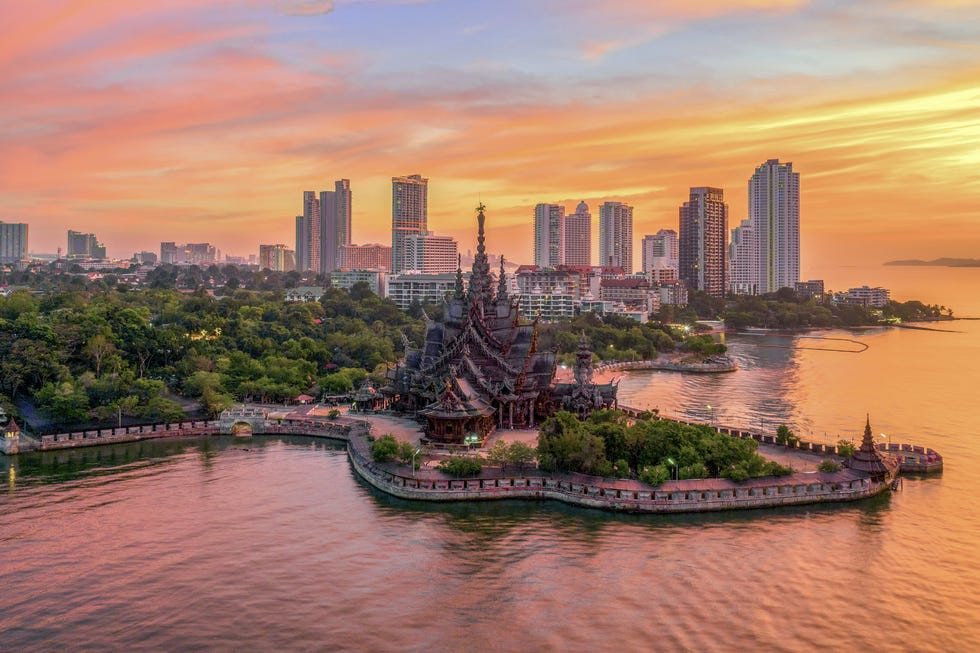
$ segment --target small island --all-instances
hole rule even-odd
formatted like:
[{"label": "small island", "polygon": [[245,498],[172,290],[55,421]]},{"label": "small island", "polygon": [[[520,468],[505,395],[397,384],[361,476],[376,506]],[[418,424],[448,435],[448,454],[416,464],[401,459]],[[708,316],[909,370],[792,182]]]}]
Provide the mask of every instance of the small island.
[{"label": "small island", "polygon": [[916,259],[894,260],[883,263],[883,265],[890,266],[924,266],[947,267],[980,267],[980,259],[966,258],[954,258],[944,257],[927,261]]}]

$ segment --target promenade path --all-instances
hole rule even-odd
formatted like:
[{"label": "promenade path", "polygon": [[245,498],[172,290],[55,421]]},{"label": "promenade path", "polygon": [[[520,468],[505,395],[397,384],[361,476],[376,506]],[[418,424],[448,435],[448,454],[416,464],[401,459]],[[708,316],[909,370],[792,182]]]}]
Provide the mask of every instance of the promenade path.
[{"label": "promenade path", "polygon": [[[417,445],[422,434],[420,423],[410,418],[387,414],[359,414],[353,415],[358,419],[364,419],[372,424],[371,433],[376,437],[389,433],[401,441],[409,441]],[[788,448],[781,445],[759,443],[758,451],[763,457],[783,465],[789,465],[799,472],[816,472],[818,465],[828,457],[839,461],[840,457]],[[519,430],[497,430],[487,442],[485,447],[476,451],[484,451],[500,440],[506,443],[520,441],[536,447],[539,431],[536,429],[523,429]],[[303,407],[297,412],[311,416],[325,416],[333,407]],[[344,414],[348,413],[346,407],[340,411]]]}]

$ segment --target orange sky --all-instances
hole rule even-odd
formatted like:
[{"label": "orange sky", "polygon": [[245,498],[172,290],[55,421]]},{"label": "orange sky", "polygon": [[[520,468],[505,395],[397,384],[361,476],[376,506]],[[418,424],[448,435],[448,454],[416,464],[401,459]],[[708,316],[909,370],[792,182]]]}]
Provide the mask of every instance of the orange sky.
[{"label": "orange sky", "polygon": [[114,256],[127,257],[139,249],[158,250],[160,241],[211,242],[228,254],[256,254],[259,243],[293,243],[293,217],[301,211],[301,191],[329,189],[336,178],[352,179],[355,242],[389,241],[391,176],[418,173],[429,178],[430,229],[458,236],[463,252],[474,246],[473,207],[481,200],[488,205],[488,246],[517,262],[531,259],[531,216],[536,202],[589,203],[597,217],[599,202],[618,199],[634,205],[634,237],[677,226],[677,209],[691,186],[721,186],[729,203],[732,228],[746,215],[746,179],[768,157],[792,162],[801,175],[803,276],[819,276],[822,267],[895,258],[980,257],[980,54],[975,35],[980,9],[967,2],[865,2],[852,7],[820,2],[741,2],[659,3],[652,10],[624,0],[598,4],[579,0],[498,3],[282,0],[173,0],[135,3],[118,0],[0,0],[5,30],[0,52],[0,221],[29,223],[32,251],[54,252],[70,229],[96,233]]}]

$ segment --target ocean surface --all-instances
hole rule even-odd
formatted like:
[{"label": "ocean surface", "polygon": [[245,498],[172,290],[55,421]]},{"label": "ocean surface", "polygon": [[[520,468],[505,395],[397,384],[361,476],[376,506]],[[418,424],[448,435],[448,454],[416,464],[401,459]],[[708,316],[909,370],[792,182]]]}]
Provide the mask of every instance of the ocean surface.
[{"label": "ocean surface", "polygon": [[[742,368],[734,374],[705,376],[650,371],[624,376],[620,388],[624,403],[658,408],[664,413],[771,429],[784,422],[813,440],[859,439],[868,414],[877,437],[931,446],[946,457],[942,476],[905,478],[903,489],[887,496],[847,505],[680,516],[623,516],[541,502],[431,505],[406,502],[379,494],[355,479],[340,445],[299,437],[145,442],[0,460],[0,651],[66,650],[620,651],[624,650],[759,651],[980,651],[980,349],[980,321],[939,323],[951,332],[880,329],[808,333],[841,341],[771,335],[731,336],[727,342]],[[952,306],[958,314],[980,316],[980,269],[873,268],[881,277],[848,278],[837,288],[866,282],[891,287],[893,296]],[[854,348],[848,339],[870,345],[863,353],[832,352],[826,348]]]}]

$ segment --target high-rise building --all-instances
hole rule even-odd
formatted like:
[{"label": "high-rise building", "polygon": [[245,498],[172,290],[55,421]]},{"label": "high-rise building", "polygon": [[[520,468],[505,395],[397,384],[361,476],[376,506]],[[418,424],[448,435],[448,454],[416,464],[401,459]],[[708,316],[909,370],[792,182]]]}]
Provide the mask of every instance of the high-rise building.
[{"label": "high-rise building", "polygon": [[349,180],[343,179],[335,182],[335,189],[331,191],[321,191],[319,196],[320,214],[320,232],[321,240],[320,245],[321,267],[320,272],[328,273],[339,268],[338,247],[350,244],[352,200]]},{"label": "high-rise building", "polygon": [[600,222],[599,226],[600,238],[600,257],[599,264],[603,266],[615,266],[623,268],[626,274],[632,274],[633,224],[633,208],[620,202],[606,202],[600,206]]},{"label": "high-rise building", "polygon": [[104,245],[100,243],[94,234],[77,232],[72,230],[68,230],[67,235],[67,258],[83,258],[102,259],[106,258],[106,250]]},{"label": "high-rise building", "polygon": [[303,271],[307,270],[308,266],[305,257],[307,250],[307,239],[304,216],[298,214],[295,218],[295,239],[296,243],[295,247],[296,269]]},{"label": "high-rise building", "polygon": [[591,216],[588,205],[583,201],[578,204],[575,213],[567,215],[564,222],[564,265],[591,266]]},{"label": "high-rise building", "polygon": [[758,293],[772,293],[783,287],[793,288],[800,279],[800,228],[799,173],[793,172],[792,163],[779,164],[778,159],[770,159],[758,167],[748,182],[748,217],[758,241]]},{"label": "high-rise building", "polygon": [[723,189],[704,187],[691,187],[689,200],[679,208],[679,276],[691,289],[703,291],[712,296],[724,297],[727,289],[727,250],[726,245],[728,208],[724,201]]},{"label": "high-rise building", "polygon": [[731,241],[729,245],[729,291],[734,294],[759,294],[759,263],[758,240],[755,229],[750,220],[746,219],[742,221],[740,225],[731,231]]},{"label": "high-rise building", "polygon": [[381,270],[385,272],[391,272],[392,250],[390,246],[378,244],[361,245],[348,244],[338,247],[338,268],[353,270]]},{"label": "high-rise building", "polygon": [[320,202],[315,191],[303,191],[303,249],[297,253],[302,262],[301,271],[308,271],[321,272],[321,235]]},{"label": "high-rise building", "polygon": [[671,268],[677,270],[679,263],[679,249],[677,232],[673,230],[661,229],[654,235],[644,236],[642,243],[642,269],[644,273]]},{"label": "high-rise building", "polygon": [[349,179],[343,179],[335,181],[335,189],[336,241],[338,247],[351,244],[352,240],[352,193]]},{"label": "high-rise building", "polygon": [[280,272],[287,272],[295,269],[295,255],[293,251],[288,249],[285,244],[277,244],[273,245],[259,245],[259,268]]},{"label": "high-rise building", "polygon": [[408,235],[424,233],[427,229],[427,180],[418,174],[392,178],[392,271],[397,274],[413,268],[408,264],[405,240]]},{"label": "high-rise building", "polygon": [[535,206],[534,219],[534,264],[543,267],[556,267],[564,263],[564,244],[565,210],[563,205],[540,203]]},{"label": "high-rise building", "polygon": [[454,272],[458,265],[458,243],[449,236],[440,236],[427,231],[420,234],[406,234],[404,240],[405,254],[404,259],[406,267],[404,271],[414,271],[426,274],[440,274]]},{"label": "high-rise building", "polygon": [[28,247],[28,225],[24,223],[5,223],[0,220],[0,264],[5,264],[18,263],[27,259]]},{"label": "high-rise building", "polygon": [[163,264],[173,264],[177,263],[177,247],[175,241],[167,241],[165,242],[161,242],[160,249],[160,262]]}]

